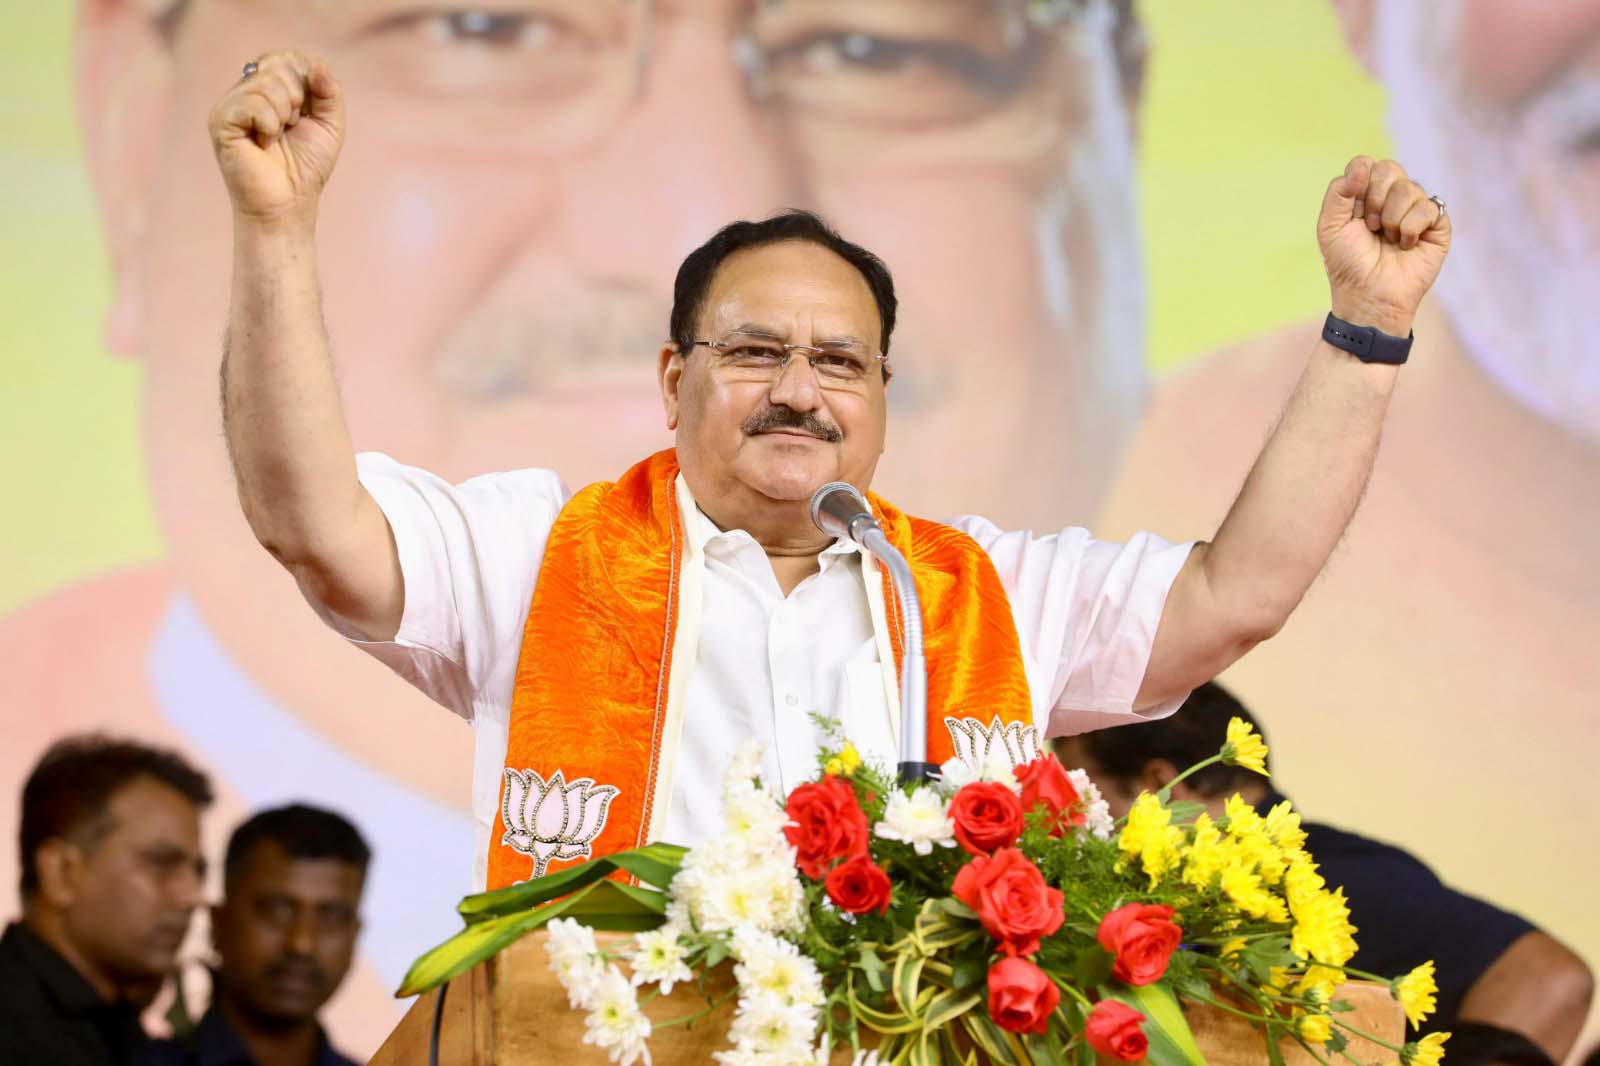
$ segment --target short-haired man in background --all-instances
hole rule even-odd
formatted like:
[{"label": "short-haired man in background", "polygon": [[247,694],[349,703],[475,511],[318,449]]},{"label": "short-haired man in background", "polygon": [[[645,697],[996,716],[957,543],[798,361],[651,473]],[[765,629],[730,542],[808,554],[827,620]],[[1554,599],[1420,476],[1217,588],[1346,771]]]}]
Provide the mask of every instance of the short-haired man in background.
[{"label": "short-haired man in background", "polygon": [[207,778],[176,754],[130,741],[86,735],[52,745],[32,771],[23,789],[20,840],[22,919],[7,926],[0,944],[0,1061],[9,1066],[104,1066],[127,1063],[146,1040],[138,1018],[172,968],[202,891],[199,815],[213,796]]},{"label": "short-haired man in background", "polygon": [[[1400,974],[1430,960],[1436,962],[1437,1010],[1424,1024],[1424,1031],[1451,1030],[1450,1058],[1455,1064],[1527,1062],[1545,1056],[1558,1063],[1573,1049],[1587,1012],[1594,982],[1582,959],[1520,917],[1445,886],[1425,864],[1400,849],[1323,824],[1305,822],[1306,847],[1329,884],[1345,888],[1360,947],[1352,963],[1368,973]],[[1056,741],[1056,752],[1065,764],[1084,769],[1101,790],[1114,815],[1123,815],[1141,791],[1158,792],[1186,768],[1216,753],[1224,741],[1230,717],[1261,727],[1237,699],[1215,682],[1194,690],[1178,713],[1160,721],[1097,732]],[[1262,813],[1284,800],[1274,781],[1238,767],[1217,764],[1174,785],[1172,799],[1200,803],[1220,819],[1227,799],[1235,793]]]},{"label": "short-haired man in background", "polygon": [[212,934],[218,957],[212,1003],[194,1033],[155,1046],[149,1060],[155,1066],[351,1066],[352,1061],[334,1050],[316,1016],[349,971],[360,923],[358,912],[370,851],[357,829],[339,814],[303,805],[293,805],[257,813],[235,831],[228,845],[224,868],[224,899],[212,910]]}]

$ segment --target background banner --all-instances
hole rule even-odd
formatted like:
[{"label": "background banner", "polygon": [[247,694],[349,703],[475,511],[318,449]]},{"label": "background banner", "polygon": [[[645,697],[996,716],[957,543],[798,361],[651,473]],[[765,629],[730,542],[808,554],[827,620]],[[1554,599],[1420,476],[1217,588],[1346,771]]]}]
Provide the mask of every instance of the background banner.
[{"label": "background banner", "polygon": [[[887,453],[876,488],[916,514],[982,513],[1003,526],[1208,537],[1286,398],[1328,305],[1312,227],[1325,185],[1355,152],[1394,156],[1450,205],[1456,244],[1418,326],[1370,493],[1344,545],[1287,629],[1224,677],[1265,724],[1281,786],[1309,816],[1408,846],[1454,885],[1516,911],[1600,963],[1593,765],[1600,675],[1600,298],[1600,16],[1594,3],[1342,2],[1117,4],[1100,0],[708,0],[690,5],[578,0],[415,4],[410,0],[91,0],[0,9],[0,501],[0,658],[0,837],[14,842],[22,779],[48,742],[73,731],[104,729],[181,747],[214,775],[221,794],[205,825],[214,867],[227,833],[250,810],[299,798],[345,812],[374,845],[359,962],[327,1018],[338,1042],[369,1052],[401,1009],[390,996],[411,958],[458,926],[452,906],[471,886],[470,764],[478,735],[323,628],[242,522],[223,450],[216,381],[229,275],[229,207],[206,140],[205,114],[250,57],[289,46],[326,56],[348,95],[349,138],[320,215],[327,320],[356,443],[456,479],[490,469],[552,466],[571,487],[614,475],[668,439],[652,372],[678,260],[723,222],[796,205],[815,209],[889,262],[902,293]],[[15,846],[0,852],[0,884],[16,884]]]}]

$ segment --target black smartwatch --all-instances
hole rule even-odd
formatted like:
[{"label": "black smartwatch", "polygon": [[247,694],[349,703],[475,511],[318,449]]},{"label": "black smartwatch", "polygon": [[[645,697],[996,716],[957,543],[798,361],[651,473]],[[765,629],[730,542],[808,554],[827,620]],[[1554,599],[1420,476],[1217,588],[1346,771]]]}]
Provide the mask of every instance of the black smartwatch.
[{"label": "black smartwatch", "polygon": [[1406,363],[1414,338],[1414,331],[1403,339],[1368,327],[1356,326],[1337,317],[1330,312],[1326,318],[1322,332],[1322,339],[1331,345],[1355,356],[1364,362],[1393,365],[1400,365]]}]

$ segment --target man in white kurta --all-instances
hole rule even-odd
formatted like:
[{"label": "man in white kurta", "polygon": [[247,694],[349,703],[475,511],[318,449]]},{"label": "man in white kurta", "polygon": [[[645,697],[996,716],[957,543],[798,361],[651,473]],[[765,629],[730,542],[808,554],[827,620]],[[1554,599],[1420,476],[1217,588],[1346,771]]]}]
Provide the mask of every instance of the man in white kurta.
[{"label": "man in white kurta", "polygon": [[[688,686],[679,764],[694,771],[676,776],[665,839],[692,847],[717,827],[720,772],[743,739],[753,737],[764,747],[763,778],[786,791],[815,773],[819,738],[810,712],[835,717],[864,757],[893,767],[898,752],[899,708],[887,634],[873,622],[882,587],[853,541],[837,540],[820,553],[818,570],[785,596],[760,545],[744,530],[722,531],[699,509],[681,475],[676,486],[685,523],[687,563],[701,572],[696,651]],[[472,809],[478,832],[479,877],[500,799],[515,670],[546,538],[569,494],[554,471],[535,469],[484,475],[456,485],[375,452],[358,457],[361,482],[380,506],[393,533],[407,592],[402,620],[392,642],[355,641],[475,727]],[[1170,585],[1192,548],[1143,533],[1124,545],[1096,541],[1082,528],[1042,537],[1000,530],[982,518],[966,517],[952,523],[979,542],[994,563],[1010,598],[1038,726],[1044,736],[1073,734],[1171,713],[1183,696],[1137,711],[1134,705]]]}]

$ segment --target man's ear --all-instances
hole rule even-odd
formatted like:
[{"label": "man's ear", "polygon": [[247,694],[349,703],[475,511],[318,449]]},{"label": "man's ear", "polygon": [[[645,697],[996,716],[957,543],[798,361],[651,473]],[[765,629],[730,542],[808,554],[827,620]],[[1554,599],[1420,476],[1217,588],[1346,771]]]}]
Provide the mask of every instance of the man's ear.
[{"label": "man's ear", "polygon": [[1375,0],[1329,0],[1334,12],[1340,23],[1347,48],[1369,75],[1374,74],[1373,49],[1372,38]]},{"label": "man's ear", "polygon": [[62,838],[49,838],[37,846],[34,857],[37,880],[36,896],[57,910],[63,910],[71,906],[77,896],[78,884],[82,876],[85,857],[80,847]]},{"label": "man's ear", "polygon": [[1139,789],[1153,793],[1159,792],[1178,776],[1177,768],[1168,760],[1156,758],[1147,760],[1141,770],[1137,780]]},{"label": "man's ear", "polygon": [[143,243],[147,237],[151,197],[161,154],[164,121],[169,113],[174,82],[171,15],[185,0],[81,0],[74,59],[79,121],[83,137],[86,166],[99,209],[113,273],[113,293],[105,327],[107,348],[120,355],[140,354],[143,319]]},{"label": "man's ear", "polygon": [[661,348],[658,357],[658,374],[666,417],[666,423],[668,431],[676,431],[680,418],[680,396],[679,392],[685,360],[676,342],[667,342]]}]

